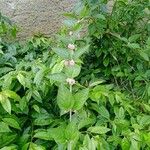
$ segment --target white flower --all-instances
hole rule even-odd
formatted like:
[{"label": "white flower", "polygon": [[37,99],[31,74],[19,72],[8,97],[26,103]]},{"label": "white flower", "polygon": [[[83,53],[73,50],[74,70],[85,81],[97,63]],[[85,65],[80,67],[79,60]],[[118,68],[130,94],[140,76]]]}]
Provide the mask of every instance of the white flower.
[{"label": "white flower", "polygon": [[72,30],[71,32],[70,30],[69,35],[72,36],[73,34]]},{"label": "white flower", "polygon": [[75,45],[73,44],[68,44],[68,48],[71,50],[74,50],[75,49]]},{"label": "white flower", "polygon": [[70,66],[74,66],[75,64],[74,60],[70,60],[69,63]]},{"label": "white flower", "polygon": [[64,63],[65,66],[69,66],[69,61],[67,60],[65,60]]},{"label": "white flower", "polygon": [[64,64],[67,68],[69,66],[70,67],[75,65],[75,61],[73,60],[66,60],[65,59]]},{"label": "white flower", "polygon": [[67,78],[66,81],[69,85],[74,85],[75,84],[75,80],[71,78]]}]

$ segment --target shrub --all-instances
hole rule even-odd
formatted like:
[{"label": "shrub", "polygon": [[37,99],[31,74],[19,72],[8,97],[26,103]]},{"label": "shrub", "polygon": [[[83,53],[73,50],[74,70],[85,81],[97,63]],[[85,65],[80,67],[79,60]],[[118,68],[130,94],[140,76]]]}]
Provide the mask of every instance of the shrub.
[{"label": "shrub", "polygon": [[[150,111],[149,101],[150,95],[149,73],[150,41],[149,35],[150,31],[149,14],[149,0],[141,1],[142,0],[125,1],[118,0],[113,3],[113,7],[109,8],[106,0],[99,1],[97,0],[82,0],[75,8],[73,12],[65,15],[67,17],[59,34],[52,40],[42,37],[34,37],[24,45],[11,43],[7,43],[7,47],[12,45],[17,49],[15,57],[15,63],[9,62],[11,69],[0,74],[0,140],[0,148],[3,150],[15,150],[19,149],[24,150],[43,150],[47,149],[74,150],[141,150],[139,149],[148,150],[150,147],[150,135],[149,131],[150,119],[149,115]],[[3,55],[7,54],[8,48],[2,48],[1,50]],[[3,63],[5,67],[9,63]]]}]

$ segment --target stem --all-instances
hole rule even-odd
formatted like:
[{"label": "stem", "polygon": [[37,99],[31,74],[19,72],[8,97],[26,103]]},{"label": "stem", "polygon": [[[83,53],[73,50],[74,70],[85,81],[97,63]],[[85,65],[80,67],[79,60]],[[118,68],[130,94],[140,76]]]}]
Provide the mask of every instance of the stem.
[{"label": "stem", "polygon": [[72,120],[72,110],[70,110],[69,113],[69,119],[71,123]]},{"label": "stem", "polygon": [[[69,115],[69,120],[71,123],[72,119],[72,110],[70,108]],[[68,144],[68,148],[66,149],[71,150],[72,150],[72,145],[71,140]],[[70,85],[70,91],[72,94],[72,85]]]}]

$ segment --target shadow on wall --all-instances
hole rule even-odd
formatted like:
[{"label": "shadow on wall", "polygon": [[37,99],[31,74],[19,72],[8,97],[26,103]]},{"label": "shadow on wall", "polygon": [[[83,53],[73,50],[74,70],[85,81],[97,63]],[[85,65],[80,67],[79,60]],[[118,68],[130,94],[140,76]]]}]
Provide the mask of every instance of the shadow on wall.
[{"label": "shadow on wall", "polygon": [[63,17],[62,15],[64,11],[67,12],[71,10],[77,0],[0,0],[0,9],[3,14],[6,15],[11,18],[11,20],[17,24],[21,30],[21,31],[18,36],[22,38],[23,39],[31,36],[38,33],[42,33],[48,36],[54,34],[62,24]]}]

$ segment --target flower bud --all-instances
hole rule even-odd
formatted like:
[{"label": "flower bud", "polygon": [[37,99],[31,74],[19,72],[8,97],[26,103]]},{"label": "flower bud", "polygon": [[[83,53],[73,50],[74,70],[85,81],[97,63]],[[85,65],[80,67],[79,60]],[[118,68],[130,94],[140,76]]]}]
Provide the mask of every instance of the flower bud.
[{"label": "flower bud", "polygon": [[75,49],[75,45],[73,44],[69,44],[68,47],[70,50],[74,50]]},{"label": "flower bud", "polygon": [[74,66],[75,64],[74,60],[70,60],[69,63],[70,66]]},{"label": "flower bud", "polygon": [[65,66],[69,66],[69,61],[67,60],[65,60],[64,63]]},{"label": "flower bud", "polygon": [[69,35],[72,36],[73,34],[72,30],[71,32],[70,30]]},{"label": "flower bud", "polygon": [[67,78],[66,81],[69,85],[74,85],[75,84],[75,80],[71,78]]}]

